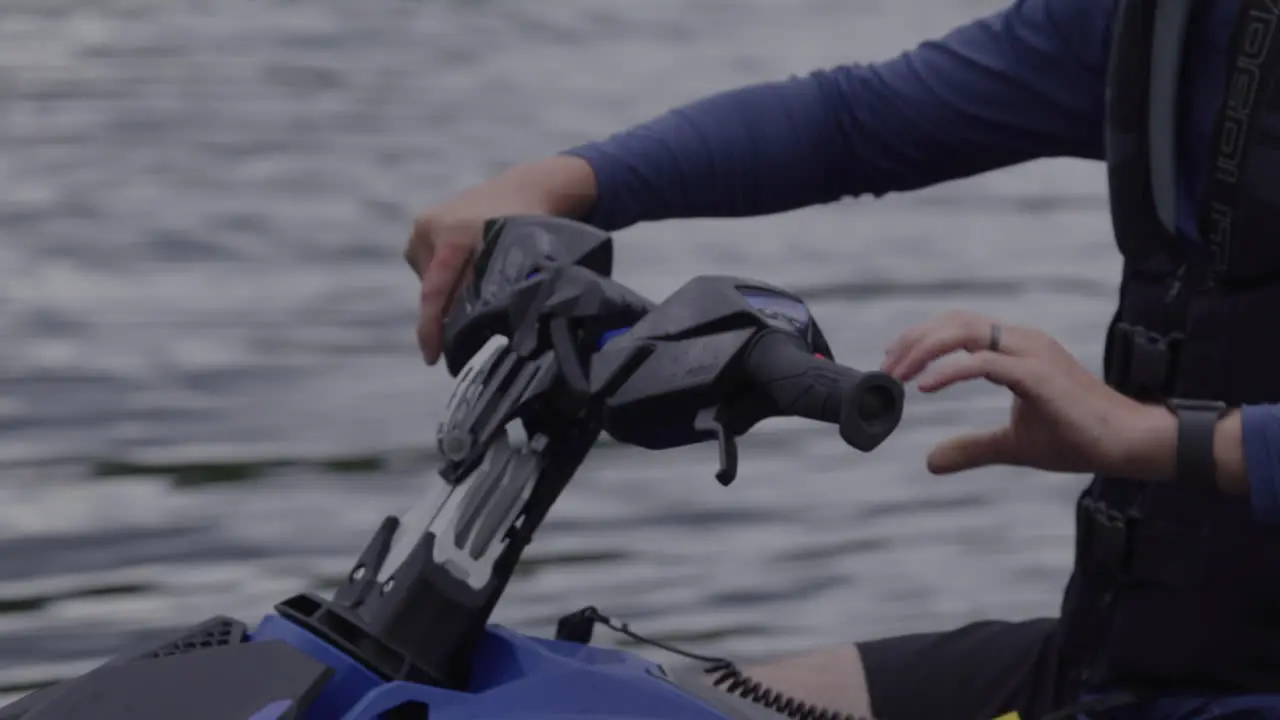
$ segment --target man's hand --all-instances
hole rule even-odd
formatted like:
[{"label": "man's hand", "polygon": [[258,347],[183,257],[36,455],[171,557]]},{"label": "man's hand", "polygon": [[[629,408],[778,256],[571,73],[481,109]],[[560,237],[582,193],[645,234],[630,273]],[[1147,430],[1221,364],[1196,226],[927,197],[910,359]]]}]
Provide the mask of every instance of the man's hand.
[{"label": "man's hand", "polygon": [[426,364],[433,365],[438,361],[442,351],[442,329],[443,319],[469,269],[475,248],[481,238],[483,226],[487,217],[466,214],[452,215],[447,205],[445,207],[422,215],[415,221],[413,234],[405,251],[405,259],[421,281],[417,335],[419,346]]},{"label": "man's hand", "polygon": [[[1009,389],[1014,395],[1009,424],[999,429],[953,438],[934,449],[927,460],[930,471],[941,475],[994,464],[1022,466],[1057,472],[1088,473],[1096,472],[1131,477],[1172,477],[1176,450],[1176,419],[1162,407],[1144,405],[1113,390],[1090,372],[1050,336],[1033,329],[1004,324],[992,318],[965,312],[951,312],[905,331],[887,349],[883,369],[906,383],[930,369],[918,383],[922,392],[936,392],[960,382],[982,378]],[[930,370],[935,361],[958,350],[967,353]]]},{"label": "man's hand", "polygon": [[584,215],[591,208],[596,192],[594,174],[586,162],[576,157],[558,156],[514,167],[486,182],[466,190],[417,218],[404,257],[421,281],[419,321],[417,331],[419,345],[425,361],[434,366],[442,352],[443,320],[470,267],[475,248],[480,242],[485,222],[496,217],[526,214],[559,215],[573,217]]}]

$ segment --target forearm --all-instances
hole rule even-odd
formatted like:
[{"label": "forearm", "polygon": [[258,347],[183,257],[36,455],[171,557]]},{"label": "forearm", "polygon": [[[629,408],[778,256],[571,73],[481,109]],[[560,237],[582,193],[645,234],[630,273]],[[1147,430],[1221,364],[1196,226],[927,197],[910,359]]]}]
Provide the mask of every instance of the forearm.
[{"label": "forearm", "polygon": [[708,97],[603,140],[567,151],[592,165],[599,187],[597,204],[587,220],[610,231],[643,221],[685,217],[737,217],[775,213],[856,195],[876,195],[918,188],[1039,157],[1066,155],[1093,158],[1102,156],[1103,82],[1112,3],[1069,0],[1018,0],[1011,7],[881,63],[842,66],[783,81],[755,85]]},{"label": "forearm", "polygon": [[589,213],[595,202],[597,193],[596,179],[591,166],[579,158],[566,156],[554,156],[512,166],[483,184],[462,192],[454,200],[455,206],[466,208],[468,212],[489,205],[495,197],[501,198],[506,213],[518,211],[580,219]]},{"label": "forearm", "polygon": [[1243,440],[1242,413],[1237,410],[1229,413],[1217,422],[1214,434],[1214,451],[1216,480],[1218,485],[1224,492],[1233,494],[1248,493],[1250,489],[1250,479]]},{"label": "forearm", "polygon": [[739,217],[769,214],[834,200],[845,194],[857,194],[859,182],[849,175],[868,163],[853,154],[831,115],[829,88],[815,76],[754,85],[714,95],[670,111],[654,119],[598,142],[574,148],[565,153],[584,159],[594,171],[599,187],[597,202],[587,221],[605,229],[616,230],[644,221],[696,217]]}]

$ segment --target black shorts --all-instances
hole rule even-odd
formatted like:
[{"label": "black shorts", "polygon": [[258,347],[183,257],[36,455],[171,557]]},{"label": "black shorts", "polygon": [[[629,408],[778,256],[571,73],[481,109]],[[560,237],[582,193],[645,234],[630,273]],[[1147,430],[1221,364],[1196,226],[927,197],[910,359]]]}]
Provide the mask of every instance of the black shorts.
[{"label": "black shorts", "polygon": [[858,644],[866,675],[875,720],[990,720],[1016,710],[1024,720],[1033,720],[1076,700],[1075,672],[1062,663],[1059,651],[1058,622],[1052,618],[1019,622],[978,622],[950,632],[920,634],[882,639]]}]

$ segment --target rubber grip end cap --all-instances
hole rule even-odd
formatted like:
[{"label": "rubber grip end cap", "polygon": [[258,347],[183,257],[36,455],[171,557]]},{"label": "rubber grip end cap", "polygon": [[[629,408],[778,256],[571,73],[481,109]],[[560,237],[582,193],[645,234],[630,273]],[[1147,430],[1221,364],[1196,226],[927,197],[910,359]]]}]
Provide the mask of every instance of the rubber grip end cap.
[{"label": "rubber grip end cap", "polygon": [[841,411],[840,436],[848,445],[862,452],[870,452],[880,445],[898,426],[902,416],[904,396],[903,386],[898,380],[883,371],[866,372],[854,383],[845,389]]}]

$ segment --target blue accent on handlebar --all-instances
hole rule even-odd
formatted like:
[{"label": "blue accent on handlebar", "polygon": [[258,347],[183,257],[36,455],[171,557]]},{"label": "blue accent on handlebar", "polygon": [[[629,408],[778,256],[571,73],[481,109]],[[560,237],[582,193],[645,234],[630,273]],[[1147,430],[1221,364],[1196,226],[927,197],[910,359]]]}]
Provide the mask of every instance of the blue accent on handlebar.
[{"label": "blue accent on handlebar", "polygon": [[625,327],[607,331],[602,334],[599,343],[599,348],[603,348],[606,344],[615,338],[629,331],[632,327]]},{"label": "blue accent on handlebar", "polygon": [[248,720],[280,720],[290,710],[293,705],[291,700],[286,699],[272,703],[255,712]]},{"label": "blue accent on handlebar", "polygon": [[[629,331],[632,327],[628,326],[626,327],[605,331],[601,336],[599,340],[597,349],[601,349],[613,339]],[[531,280],[540,274],[540,270],[535,270],[526,275],[526,280]]]}]

